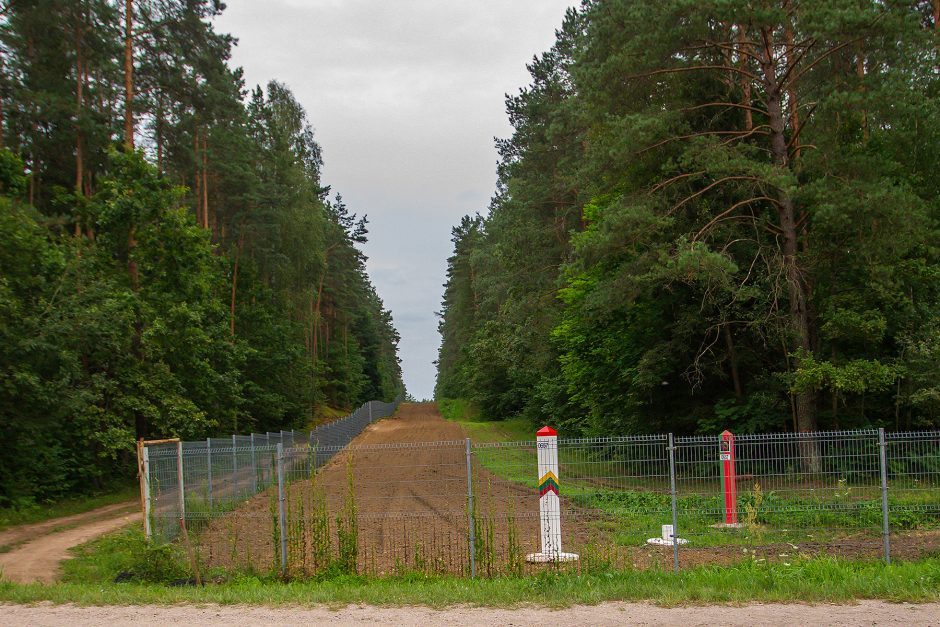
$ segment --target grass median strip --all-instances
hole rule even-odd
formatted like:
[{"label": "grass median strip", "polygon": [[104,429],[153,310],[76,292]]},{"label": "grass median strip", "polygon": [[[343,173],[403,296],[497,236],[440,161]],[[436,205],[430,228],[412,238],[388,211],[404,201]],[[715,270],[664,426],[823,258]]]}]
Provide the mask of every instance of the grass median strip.
[{"label": "grass median strip", "polygon": [[[861,562],[824,558],[796,560],[791,563],[768,563],[747,560],[732,566],[706,566],[687,568],[677,574],[661,569],[592,572],[580,574],[546,571],[540,575],[472,580],[460,577],[407,574],[382,578],[340,575],[285,581],[275,577],[240,574],[207,573],[210,584],[198,588],[187,584],[188,573],[170,545],[148,546],[137,525],[74,549],[75,558],[64,563],[65,581],[53,585],[0,583],[0,602],[27,603],[46,601],[85,605],[202,603],[275,605],[346,604],[451,606],[460,604],[505,607],[529,604],[556,607],[612,601],[649,601],[663,605],[762,602],[849,602],[860,599],[878,599],[901,602],[940,601],[940,556],[889,565],[874,561]],[[116,584],[115,579],[130,579]]]},{"label": "grass median strip", "polygon": [[677,574],[661,571],[614,572],[577,575],[546,573],[541,576],[484,580],[416,575],[378,578],[347,576],[284,582],[278,580],[244,576],[200,588],[138,583],[63,583],[46,586],[0,583],[0,602],[27,603],[46,601],[84,605],[201,603],[277,605],[346,604],[451,606],[460,605],[509,607],[529,604],[556,607],[612,601],[649,601],[663,605],[763,602],[850,602],[860,599],[879,599],[900,602],[927,602],[940,600],[940,558],[889,565],[818,559],[788,565],[745,563],[730,567],[698,567]]}]

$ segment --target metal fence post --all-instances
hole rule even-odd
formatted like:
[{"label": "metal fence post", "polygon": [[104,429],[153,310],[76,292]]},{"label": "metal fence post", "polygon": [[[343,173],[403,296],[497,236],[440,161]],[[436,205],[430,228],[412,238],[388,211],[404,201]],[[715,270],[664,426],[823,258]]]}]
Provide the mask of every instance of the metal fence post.
[{"label": "metal fence post", "polygon": [[671,496],[672,524],[673,528],[672,533],[674,560],[674,572],[678,573],[679,569],[679,559],[678,538],[679,534],[677,520],[677,502],[676,479],[675,447],[673,434],[669,433],[668,438],[668,446],[670,473]]},{"label": "metal fence post", "polygon": [[890,550],[889,504],[888,500],[886,440],[884,428],[879,428],[878,432],[880,453],[880,472],[882,499],[882,526],[884,558],[887,564],[891,563]]},{"label": "metal fence post", "polygon": [[474,502],[472,484],[472,469],[471,446],[471,439],[467,437],[465,441],[466,447],[467,485],[468,511],[468,535],[471,578],[475,578],[476,574],[475,549],[474,508]]},{"label": "metal fence post", "polygon": [[182,441],[177,441],[177,468],[179,517],[181,522],[185,519],[185,493],[184,482],[183,459],[182,448],[183,450],[183,445]]},{"label": "metal fence post", "polygon": [[207,454],[207,488],[208,506],[211,513],[213,505],[212,476],[212,467],[211,444],[211,438],[206,438]]},{"label": "metal fence post", "polygon": [[279,506],[278,514],[280,545],[280,558],[283,575],[287,576],[287,560],[286,507],[284,477],[284,451],[282,443],[278,443],[276,459],[277,465],[278,496]]},{"label": "metal fence post", "polygon": [[251,465],[253,494],[258,493],[257,468],[256,463],[255,440],[255,434],[251,432],[250,437]]},{"label": "metal fence post", "polygon": [[149,454],[148,447],[144,446],[142,451],[144,488],[144,526],[145,534],[148,540],[152,539],[151,516],[151,498],[149,468]]},{"label": "metal fence post", "polygon": [[232,499],[237,501],[238,495],[238,478],[237,471],[238,473],[237,451],[236,452],[237,442],[236,437],[233,433],[232,438],[232,460],[233,472],[232,479],[233,483],[232,492]]}]

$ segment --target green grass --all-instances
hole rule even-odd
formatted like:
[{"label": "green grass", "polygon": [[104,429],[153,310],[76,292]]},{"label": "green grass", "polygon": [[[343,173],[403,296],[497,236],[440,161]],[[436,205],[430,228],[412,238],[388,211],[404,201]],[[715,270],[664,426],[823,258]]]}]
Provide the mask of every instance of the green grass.
[{"label": "green grass", "polygon": [[[758,495],[755,486],[740,486],[738,494],[739,518],[745,523],[749,506],[751,515],[747,528],[739,530],[718,530],[710,526],[723,520],[723,504],[717,479],[710,495],[704,485],[695,486],[696,494],[680,494],[678,501],[680,534],[693,540],[696,547],[785,543],[796,544],[829,542],[851,535],[865,535],[877,540],[881,526],[881,497],[879,488],[870,486],[856,487],[846,478],[844,485],[817,490],[798,486],[782,491],[768,490],[765,485]],[[663,476],[657,480],[642,477],[644,469],[628,461],[605,457],[600,450],[592,452],[578,449],[560,452],[561,492],[582,510],[601,512],[602,519],[590,523],[600,530],[609,532],[614,543],[624,546],[642,545],[646,538],[658,535],[662,523],[672,520],[668,481]],[[438,402],[442,416],[463,426],[475,443],[534,440],[534,430],[524,420],[488,421],[481,419],[470,403],[462,399],[444,399]],[[893,530],[940,528],[940,518],[935,508],[940,491],[901,485],[892,487],[890,524]],[[475,448],[474,454],[480,465],[497,477],[535,490],[536,449],[532,446],[510,446]],[[481,504],[486,502],[487,486],[481,484],[479,494]]]},{"label": "green grass", "polygon": [[205,603],[266,605],[271,606],[324,604],[338,606],[353,604],[445,607],[459,604],[505,607],[533,604],[561,607],[617,600],[649,601],[664,605],[759,602],[850,602],[860,599],[881,599],[899,602],[940,602],[940,556],[889,565],[874,561],[850,562],[827,558],[796,560],[791,563],[771,563],[748,560],[732,566],[704,566],[685,569],[678,574],[658,569],[616,571],[602,570],[579,574],[556,572],[548,569],[540,575],[471,580],[463,577],[414,574],[380,578],[349,575],[335,575],[284,582],[272,575],[203,573],[208,584],[200,588],[190,585],[185,559],[179,547],[149,545],[138,524],[73,549],[74,558],[63,563],[63,581],[52,585],[0,583],[0,602],[27,603],[46,601],[84,605]]},{"label": "green grass", "polygon": [[479,411],[468,401],[464,399],[441,399],[437,401],[440,412],[445,419],[456,422],[462,426],[469,437],[475,442],[522,441],[535,441],[535,428],[525,419],[516,417],[504,420],[487,420],[481,417]]},{"label": "green grass", "polygon": [[312,419],[308,425],[309,429],[328,423],[347,416],[352,412],[339,408],[335,408],[323,405],[317,407],[316,411]]},{"label": "green grass", "polygon": [[139,498],[139,487],[135,484],[97,495],[67,499],[52,503],[32,503],[16,508],[0,509],[0,530],[16,525],[36,523],[51,519],[83,513],[97,508],[132,500]]},{"label": "green grass", "polygon": [[759,602],[850,602],[860,599],[881,599],[899,602],[927,602],[940,600],[940,558],[889,565],[877,563],[850,563],[827,558],[785,565],[748,562],[733,567],[697,567],[676,574],[658,570],[615,572],[576,575],[547,572],[541,576],[470,580],[463,578],[416,575],[380,578],[348,576],[285,582],[270,578],[240,576],[199,588],[137,582],[120,584],[83,582],[61,583],[47,586],[0,583],[0,602],[28,603],[46,601],[84,605],[205,603],[270,605],[355,604],[444,607],[459,604],[508,607],[531,604],[559,607],[616,600],[650,601],[664,605]]}]

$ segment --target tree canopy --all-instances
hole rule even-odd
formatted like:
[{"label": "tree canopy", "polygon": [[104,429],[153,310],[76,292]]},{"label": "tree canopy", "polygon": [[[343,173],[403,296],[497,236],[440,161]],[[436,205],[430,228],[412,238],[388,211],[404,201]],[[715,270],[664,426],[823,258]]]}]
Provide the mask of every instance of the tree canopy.
[{"label": "tree canopy", "polygon": [[522,414],[537,422],[552,421],[572,433],[615,434],[648,432],[795,431],[876,426],[911,430],[940,424],[940,198],[937,180],[938,130],[938,3],[842,0],[830,2],[715,0],[589,0],[568,13],[553,48],[530,63],[532,83],[506,101],[513,137],[500,141],[499,185],[486,219],[467,219],[457,228],[443,304],[437,396],[471,398],[492,419]]},{"label": "tree canopy", "polygon": [[365,270],[366,218],[356,215],[321,180],[322,154],[304,110],[286,85],[274,82],[247,92],[239,70],[228,65],[233,38],[214,31],[210,20],[223,9],[220,2],[201,0],[24,0],[3,6],[0,18],[0,314],[0,433],[7,447],[0,459],[0,507],[101,487],[132,474],[135,438],[177,436],[191,439],[240,432],[302,428],[317,420],[325,407],[348,409],[370,399],[390,400],[404,390],[397,354],[398,335]]}]

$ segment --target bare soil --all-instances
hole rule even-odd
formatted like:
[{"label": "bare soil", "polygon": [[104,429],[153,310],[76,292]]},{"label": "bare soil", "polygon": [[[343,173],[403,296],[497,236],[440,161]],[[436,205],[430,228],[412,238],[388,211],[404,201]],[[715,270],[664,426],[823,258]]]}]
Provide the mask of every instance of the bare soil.
[{"label": "bare soil", "polygon": [[[356,538],[355,564],[359,573],[379,575],[412,571],[467,574],[469,565],[465,434],[459,424],[443,420],[434,404],[403,404],[396,415],[373,424],[311,478],[306,471],[293,471],[287,495],[289,575],[309,575],[321,572],[341,555],[341,530]],[[477,573],[486,576],[509,572],[533,572],[547,568],[577,569],[601,565],[623,568],[672,568],[672,547],[618,546],[613,537],[622,523],[599,511],[580,509],[562,496],[564,550],[581,554],[580,561],[557,566],[527,564],[525,555],[539,550],[538,496],[534,489],[505,480],[475,463],[473,473]],[[231,570],[238,567],[265,573],[278,569],[277,493],[274,488],[256,496],[227,514],[213,519],[194,534],[203,565]],[[817,543],[714,547],[683,546],[680,552],[680,565],[731,564],[750,559],[778,561],[822,555],[878,559],[883,543],[878,534],[857,534]],[[940,551],[940,533],[933,530],[892,534],[892,555],[898,559],[917,558]],[[520,467],[518,477],[537,470]]]},{"label": "bare soil", "polygon": [[135,501],[107,506],[76,515],[53,519],[39,523],[10,528],[0,534],[0,545],[14,548],[4,553],[0,553],[0,577],[18,583],[42,582],[51,583],[59,577],[61,561],[69,558],[69,549],[127,525],[140,519],[139,504]]},{"label": "bare soil", "polygon": [[200,625],[212,623],[240,626],[267,624],[412,625],[512,625],[516,626],[569,625],[683,625],[687,627],[721,625],[758,625],[777,626],[801,624],[840,625],[933,625],[940,614],[940,604],[897,604],[878,601],[863,601],[850,605],[752,604],[734,607],[720,606],[663,608],[644,603],[607,603],[556,610],[531,607],[510,609],[457,607],[438,610],[421,607],[386,608],[366,606],[348,606],[337,610],[325,607],[277,608],[238,606],[139,606],[79,607],[71,605],[0,605],[0,623],[14,625],[56,626],[66,624],[74,627],[106,625]]},{"label": "bare soil", "polygon": [[[396,415],[371,425],[313,477],[294,476],[288,492],[288,531],[291,572],[313,574],[333,559],[319,556],[317,547],[329,542],[333,558],[338,555],[340,539],[337,529],[346,524],[344,511],[348,511],[348,495],[353,494],[358,541],[357,564],[360,572],[383,574],[412,569],[457,573],[467,570],[468,540],[466,438],[460,425],[442,419],[433,404],[403,404]],[[274,568],[277,546],[275,491],[268,489],[227,515],[211,521],[205,533],[199,535],[200,553],[208,567],[246,566],[263,571]],[[479,468],[475,470],[474,484],[489,486],[477,506],[484,536],[487,529],[494,538],[508,536],[508,512],[521,509],[515,504],[522,500],[537,504],[537,495],[523,486],[504,481]],[[520,545],[519,551],[535,551],[538,543],[538,518],[518,519],[518,535],[532,540]],[[327,535],[317,525],[318,520],[331,526]],[[318,506],[318,498],[325,506],[326,516]]]}]

